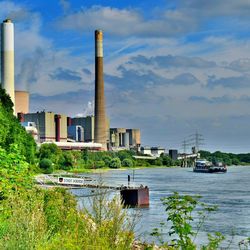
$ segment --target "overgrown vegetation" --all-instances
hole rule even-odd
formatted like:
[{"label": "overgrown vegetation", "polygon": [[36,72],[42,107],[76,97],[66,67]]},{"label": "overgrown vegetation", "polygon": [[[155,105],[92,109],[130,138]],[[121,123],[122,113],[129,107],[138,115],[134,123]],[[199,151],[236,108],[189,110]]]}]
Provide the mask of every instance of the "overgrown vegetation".
[{"label": "overgrown vegetation", "polygon": [[[196,244],[196,240],[202,227],[207,219],[209,218],[210,213],[217,211],[217,207],[206,204],[200,201],[200,196],[181,195],[176,192],[170,196],[162,199],[163,204],[167,213],[167,223],[161,223],[160,228],[155,228],[151,234],[151,235],[156,237],[159,241],[163,249],[171,249],[194,250],[198,249],[205,250],[231,249],[231,241],[222,248],[219,246],[225,241],[225,237],[220,232],[216,232],[212,234],[208,233],[207,238],[208,243],[200,246]],[[244,248],[240,247],[240,249],[247,249],[248,245],[246,240],[241,245],[245,244]],[[165,226],[168,231],[167,235],[163,233]],[[195,222],[194,217],[199,217]]]},{"label": "overgrown vegetation", "polygon": [[201,158],[204,158],[212,162],[216,162],[217,161],[225,163],[227,165],[249,165],[250,163],[250,153],[242,154],[225,153],[223,152],[217,151],[213,153],[212,153],[208,151],[200,151],[200,154]]},{"label": "overgrown vegetation", "polygon": [[0,147],[8,152],[10,151],[13,144],[18,145],[18,149],[22,155],[24,155],[26,159],[29,163],[35,163],[36,144],[31,135],[27,134],[24,128],[20,124],[17,118],[13,114],[13,104],[10,98],[0,86]]},{"label": "overgrown vegetation", "polygon": [[121,206],[117,199],[105,202],[102,200],[100,206],[96,206],[96,214],[92,214],[78,208],[75,198],[66,191],[62,189],[50,190],[43,190],[34,188],[28,191],[22,191],[18,193],[11,193],[8,198],[1,202],[0,227],[0,249],[22,250],[31,249],[44,249],[48,250],[61,249],[73,250],[78,249],[102,249],[106,250],[131,249],[132,243],[134,238],[132,224],[130,224],[128,216]]},{"label": "overgrown vegetation", "polygon": [[164,166],[168,167],[173,166],[179,166],[181,161],[173,161],[169,156],[163,155],[156,159],[136,159],[133,157],[136,153],[132,151],[126,150],[122,150],[118,152],[92,152],[86,149],[82,152],[78,151],[63,151],[58,148],[55,144],[51,143],[46,144],[42,144],[39,150],[38,155],[39,161],[41,167],[41,162],[45,159],[49,159],[52,163],[53,167],[54,168],[50,170],[55,170],[59,169],[68,170],[91,169],[110,168],[117,169],[123,167],[129,168],[132,167],[137,167],[144,166],[142,167],[159,166]]}]

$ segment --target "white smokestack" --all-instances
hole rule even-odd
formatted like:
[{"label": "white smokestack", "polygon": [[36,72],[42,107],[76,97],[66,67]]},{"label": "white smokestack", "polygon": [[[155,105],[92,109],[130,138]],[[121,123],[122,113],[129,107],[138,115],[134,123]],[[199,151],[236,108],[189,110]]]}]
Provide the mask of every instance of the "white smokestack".
[{"label": "white smokestack", "polygon": [[14,114],[15,112],[15,98],[14,77],[14,26],[11,20],[10,19],[6,19],[1,25],[1,74],[1,78],[2,88],[6,90],[7,94],[9,94],[14,105]]}]

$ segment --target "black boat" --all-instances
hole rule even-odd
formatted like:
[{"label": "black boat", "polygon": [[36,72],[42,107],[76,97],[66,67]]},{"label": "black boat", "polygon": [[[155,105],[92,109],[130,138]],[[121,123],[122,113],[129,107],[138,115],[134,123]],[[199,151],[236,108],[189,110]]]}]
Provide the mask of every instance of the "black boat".
[{"label": "black boat", "polygon": [[204,159],[198,159],[196,162],[195,167],[193,169],[194,172],[205,173],[226,173],[227,171],[227,166],[220,162],[213,164],[210,162]]}]

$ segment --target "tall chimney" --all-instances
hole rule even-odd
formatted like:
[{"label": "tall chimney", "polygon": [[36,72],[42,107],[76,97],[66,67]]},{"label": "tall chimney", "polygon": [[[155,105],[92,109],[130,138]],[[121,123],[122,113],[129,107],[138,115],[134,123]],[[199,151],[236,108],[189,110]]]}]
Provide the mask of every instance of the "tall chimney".
[{"label": "tall chimney", "polygon": [[103,34],[101,30],[96,30],[95,33],[95,122],[94,137],[94,141],[97,143],[101,143],[102,145],[103,150],[107,150],[106,126],[105,102],[104,89],[103,68]]},{"label": "tall chimney", "polygon": [[1,80],[2,88],[6,90],[6,93],[10,96],[14,105],[13,109],[15,114],[15,102],[14,81],[14,26],[11,20],[9,19],[5,19],[1,25]]}]

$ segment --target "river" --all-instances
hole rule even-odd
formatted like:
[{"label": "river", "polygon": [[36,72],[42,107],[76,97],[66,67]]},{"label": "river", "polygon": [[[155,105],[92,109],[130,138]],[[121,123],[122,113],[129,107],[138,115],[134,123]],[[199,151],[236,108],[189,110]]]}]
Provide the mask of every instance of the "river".
[{"label": "river", "polygon": [[[220,232],[230,240],[233,229],[234,233],[233,242],[230,249],[236,249],[237,244],[240,240],[250,236],[250,167],[239,166],[235,167],[229,167],[227,174],[213,174],[195,173],[189,168],[150,168],[134,170],[134,184],[137,185],[143,184],[148,186],[150,190],[150,204],[149,208],[139,209],[141,216],[136,229],[136,232],[142,240],[150,241],[155,240],[150,237],[150,233],[154,227],[158,227],[162,221],[166,220],[166,213],[161,201],[161,198],[171,195],[175,190],[181,194],[198,195],[202,196],[201,201],[211,205],[218,205],[218,210],[210,215],[199,235],[198,243],[204,242],[207,233]],[[115,185],[127,185],[127,176],[130,175],[132,180],[133,170],[112,170],[107,172],[102,173],[101,176],[105,183]],[[90,174],[95,177],[97,175]]]}]

